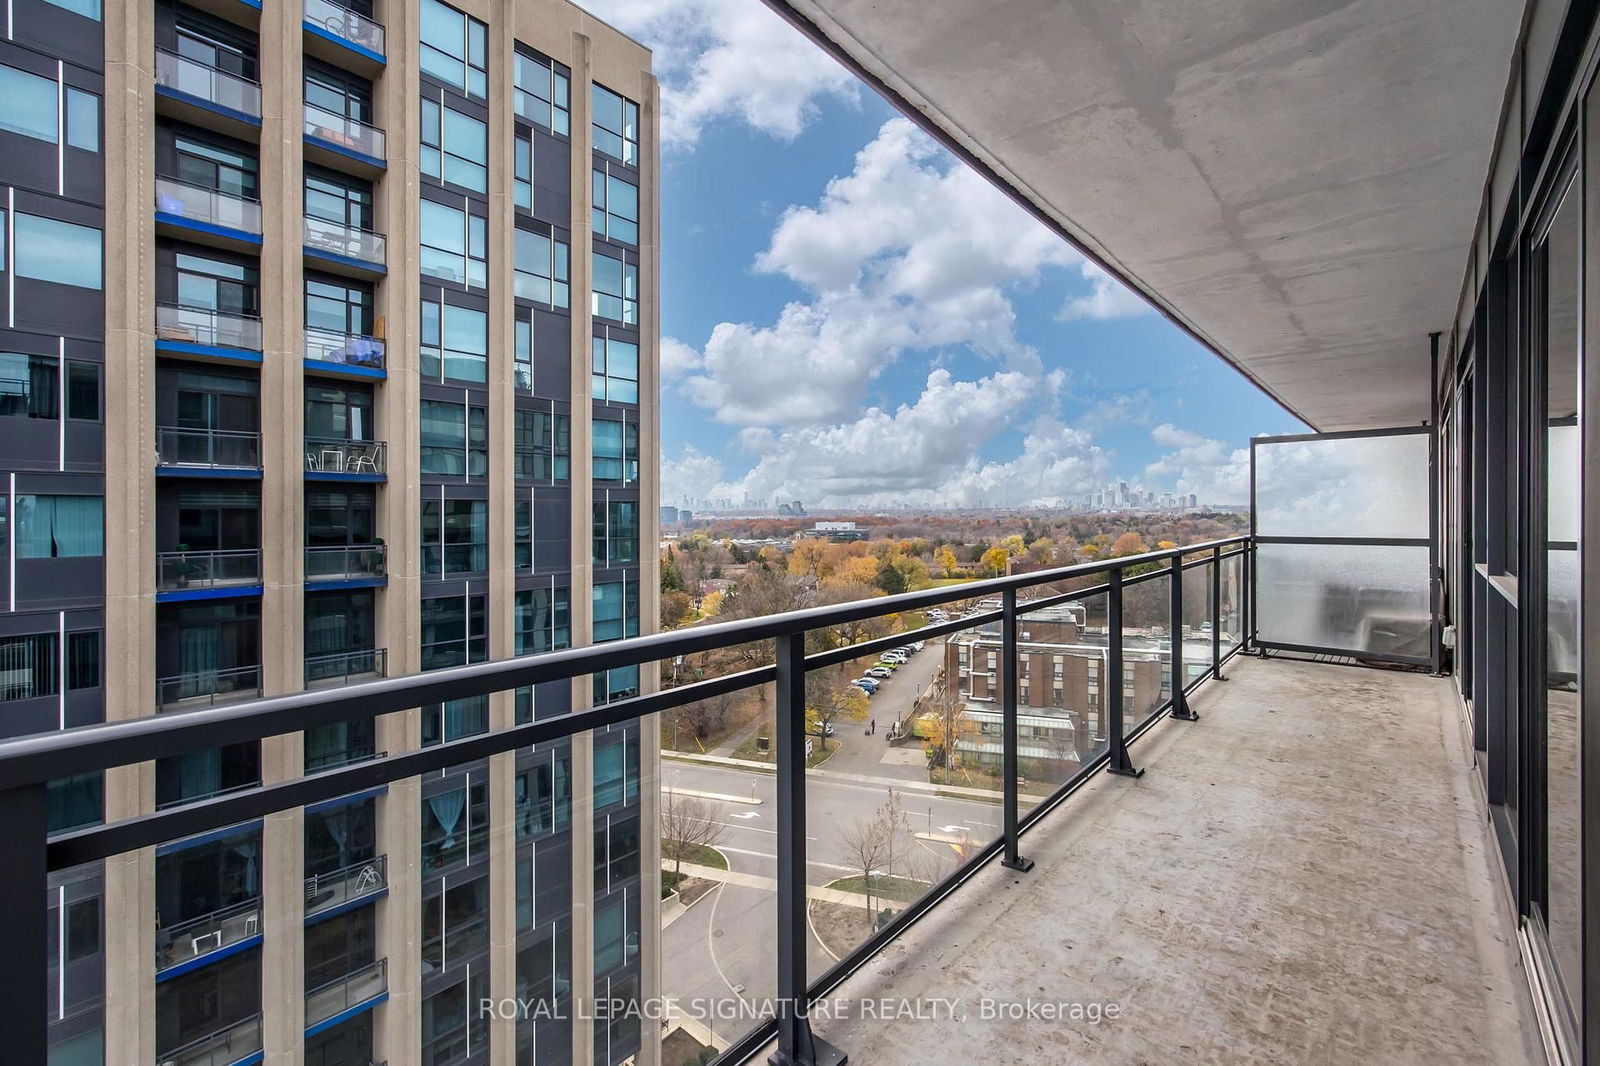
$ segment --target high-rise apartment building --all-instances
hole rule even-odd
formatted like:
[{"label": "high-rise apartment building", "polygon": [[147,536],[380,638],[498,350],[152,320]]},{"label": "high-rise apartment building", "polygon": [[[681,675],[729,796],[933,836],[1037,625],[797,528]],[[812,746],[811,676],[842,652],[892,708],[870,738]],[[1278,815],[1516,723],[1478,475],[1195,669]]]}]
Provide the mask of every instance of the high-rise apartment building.
[{"label": "high-rise apartment building", "polygon": [[[0,737],[164,713],[637,635],[657,618],[657,98],[649,51],[564,0],[11,0],[0,38],[0,477]],[[657,894],[640,875],[655,866],[655,737],[633,723],[145,850],[52,878],[51,1062],[394,1064],[620,1062],[641,1049],[638,1019],[594,1020],[584,1003],[653,993]],[[635,670],[427,707],[358,725],[334,725],[55,784],[52,830],[122,818],[568,711],[650,687]],[[555,1007],[533,1018],[478,1009],[484,998],[542,999]]]}]

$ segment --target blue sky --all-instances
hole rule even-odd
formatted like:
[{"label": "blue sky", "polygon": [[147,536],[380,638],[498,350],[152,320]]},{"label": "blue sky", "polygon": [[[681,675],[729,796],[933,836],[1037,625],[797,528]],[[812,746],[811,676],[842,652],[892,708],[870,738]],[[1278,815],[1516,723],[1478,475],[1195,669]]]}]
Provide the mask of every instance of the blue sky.
[{"label": "blue sky", "polygon": [[1196,492],[1205,502],[1244,503],[1247,438],[1305,428],[1235,372],[1117,285],[943,151],[755,0],[593,0],[590,8],[652,47],[663,88],[662,289],[662,502],[696,498],[804,499],[808,507],[1045,505],[1119,479],[1159,491]]}]

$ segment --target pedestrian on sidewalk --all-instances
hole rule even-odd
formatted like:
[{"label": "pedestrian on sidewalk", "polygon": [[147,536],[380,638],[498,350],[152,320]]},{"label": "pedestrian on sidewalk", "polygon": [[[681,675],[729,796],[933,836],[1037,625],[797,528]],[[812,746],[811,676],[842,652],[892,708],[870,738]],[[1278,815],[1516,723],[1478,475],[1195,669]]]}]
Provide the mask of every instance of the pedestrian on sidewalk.
[{"label": "pedestrian on sidewalk", "polygon": [[870,733],[875,735],[876,729],[875,717],[870,722]]}]

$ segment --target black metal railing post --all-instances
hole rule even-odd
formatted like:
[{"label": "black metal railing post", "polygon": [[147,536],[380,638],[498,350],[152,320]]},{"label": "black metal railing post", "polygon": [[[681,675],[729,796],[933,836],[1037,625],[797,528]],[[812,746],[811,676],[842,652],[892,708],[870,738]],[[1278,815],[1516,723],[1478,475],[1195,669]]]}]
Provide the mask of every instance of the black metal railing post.
[{"label": "black metal railing post", "polygon": [[1171,717],[1195,722],[1199,717],[1188,704],[1185,692],[1186,677],[1183,611],[1183,557],[1181,553],[1172,557],[1170,565],[1170,659]]},{"label": "black metal railing post", "polygon": [[777,1048],[768,1061],[774,1066],[844,1066],[846,1055],[814,1036],[807,1017],[808,957],[805,754],[805,632],[783,634],[776,638],[776,709],[774,763],[776,771],[777,939]]},{"label": "black metal railing post", "polygon": [[1220,547],[1213,547],[1211,569],[1211,609],[1210,614],[1212,633],[1212,675],[1215,680],[1227,680],[1221,671],[1221,635],[1222,625],[1221,600],[1221,581],[1222,559]]},{"label": "black metal railing post", "polygon": [[11,961],[0,980],[6,1005],[0,1012],[0,1042],[6,1062],[44,1064],[48,1057],[48,997],[46,975],[48,967],[47,910],[48,869],[46,858],[46,785],[34,783],[0,792],[0,825],[4,825],[4,857],[0,864],[0,938]]},{"label": "black metal railing post", "polygon": [[1004,851],[1001,864],[1009,868],[1025,872],[1033,868],[1034,863],[1018,853],[1018,753],[1018,700],[1020,663],[1017,645],[1017,597],[1014,588],[1003,591],[1002,646],[1003,672],[1002,678],[1003,816]]},{"label": "black metal railing post", "polygon": [[1254,545],[1250,542],[1241,547],[1239,556],[1241,571],[1240,603],[1241,621],[1240,654],[1248,654],[1253,637],[1251,604],[1254,598],[1252,582],[1253,577],[1252,564]]},{"label": "black metal railing post", "polygon": [[1108,606],[1108,650],[1105,675],[1099,680],[1109,743],[1108,773],[1138,778],[1144,771],[1134,767],[1128,757],[1123,719],[1124,668],[1123,663],[1123,574],[1121,566],[1109,571]]}]

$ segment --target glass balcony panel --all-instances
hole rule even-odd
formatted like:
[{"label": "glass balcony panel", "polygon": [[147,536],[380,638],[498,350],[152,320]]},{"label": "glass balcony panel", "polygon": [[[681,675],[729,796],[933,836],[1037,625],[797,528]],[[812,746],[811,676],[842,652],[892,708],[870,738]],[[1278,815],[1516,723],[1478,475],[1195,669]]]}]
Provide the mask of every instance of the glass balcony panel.
[{"label": "glass balcony panel", "polygon": [[261,114],[261,90],[258,84],[206,65],[200,62],[167,50],[157,48],[155,84],[258,119]]},{"label": "glass balcony panel", "polygon": [[305,221],[304,242],[307,248],[324,253],[382,265],[386,263],[386,237],[382,234],[319,218],[307,217]]},{"label": "glass balcony panel", "polygon": [[171,427],[157,427],[157,465],[165,467],[252,469],[260,469],[260,434],[255,432]]},{"label": "glass balcony panel", "polygon": [[381,160],[385,158],[385,136],[384,131],[355,119],[335,114],[307,102],[304,106],[304,131],[307,136],[362,155]]},{"label": "glass balcony panel", "polygon": [[307,877],[305,883],[305,910],[308,917],[381,891],[388,886],[386,855],[380,855],[328,873]]},{"label": "glass balcony panel", "polygon": [[304,0],[304,17],[305,21],[349,42],[360,46],[381,56],[385,54],[385,32],[383,26],[356,12],[328,0]]},{"label": "glass balcony panel", "polygon": [[306,993],[305,1023],[308,1028],[361,1004],[369,1002],[387,991],[386,960],[381,959],[349,975]]},{"label": "glass balcony panel", "polygon": [[306,358],[330,363],[381,370],[385,368],[385,342],[381,339],[361,335],[337,333],[318,329],[307,329],[304,336]]},{"label": "glass balcony panel", "polygon": [[258,201],[239,197],[172,178],[157,176],[155,209],[162,214],[257,235],[261,234],[261,209]]},{"label": "glass balcony panel", "polygon": [[262,1048],[261,1014],[256,1014],[216,1033],[171,1051],[158,1051],[157,1058],[162,1066],[231,1066],[260,1052]]},{"label": "glass balcony panel", "polygon": [[157,586],[160,591],[215,588],[257,585],[261,580],[261,553],[259,549],[215,551],[178,551],[157,553]]},{"label": "glass balcony panel", "polygon": [[262,347],[260,317],[234,313],[207,308],[161,303],[156,308],[157,339],[216,347],[235,348],[259,352]]},{"label": "glass balcony panel", "polygon": [[305,442],[305,465],[308,472],[385,474],[387,453],[385,441],[353,441],[322,438],[307,438]]},{"label": "glass balcony panel", "polygon": [[365,545],[313,546],[306,548],[306,580],[344,580],[384,576],[386,572],[386,546],[381,544]]},{"label": "glass balcony panel", "polygon": [[260,899],[253,899],[164,929],[157,928],[155,939],[157,972],[186,963],[261,933]]},{"label": "glass balcony panel", "polygon": [[198,707],[226,701],[259,697],[261,693],[260,666],[246,666],[176,675],[158,680],[158,706],[163,709]]},{"label": "glass balcony panel", "polygon": [[[1109,650],[1109,596],[1103,593],[1085,596],[1060,605],[1029,610],[1028,599],[1042,595],[1043,588],[1019,594],[1017,630],[1018,662],[1018,810],[1027,812],[1072,778],[1107,747],[1104,681]],[[986,625],[978,642],[968,647],[964,665],[959,653],[946,661],[965,673],[961,682],[980,697],[971,700],[971,742],[981,750],[980,763],[997,790],[1002,779],[1003,741],[1001,686],[1003,668],[1000,624]],[[1127,607],[1143,603],[1149,607],[1139,611],[1140,620],[1151,628],[1159,625],[1162,590],[1152,591],[1147,583],[1126,590],[1124,636],[1130,635]],[[1145,688],[1159,685],[1160,663],[1142,667]],[[1080,589],[1104,583],[1104,573],[1077,580]],[[1136,721],[1132,699],[1124,698],[1124,722]],[[1138,631],[1139,643],[1156,643],[1148,633]],[[983,604],[986,608],[1001,606],[997,600]],[[1125,666],[1133,661],[1125,650]]]},{"label": "glass balcony panel", "polygon": [[368,680],[386,675],[387,658],[385,649],[371,649],[335,653],[310,657],[305,660],[305,679],[307,684],[332,682],[347,683],[357,680]]},{"label": "glass balcony panel", "polygon": [[1257,549],[1259,628],[1262,639],[1310,647],[1426,657],[1429,653],[1430,627],[1427,546],[1261,544]]}]

